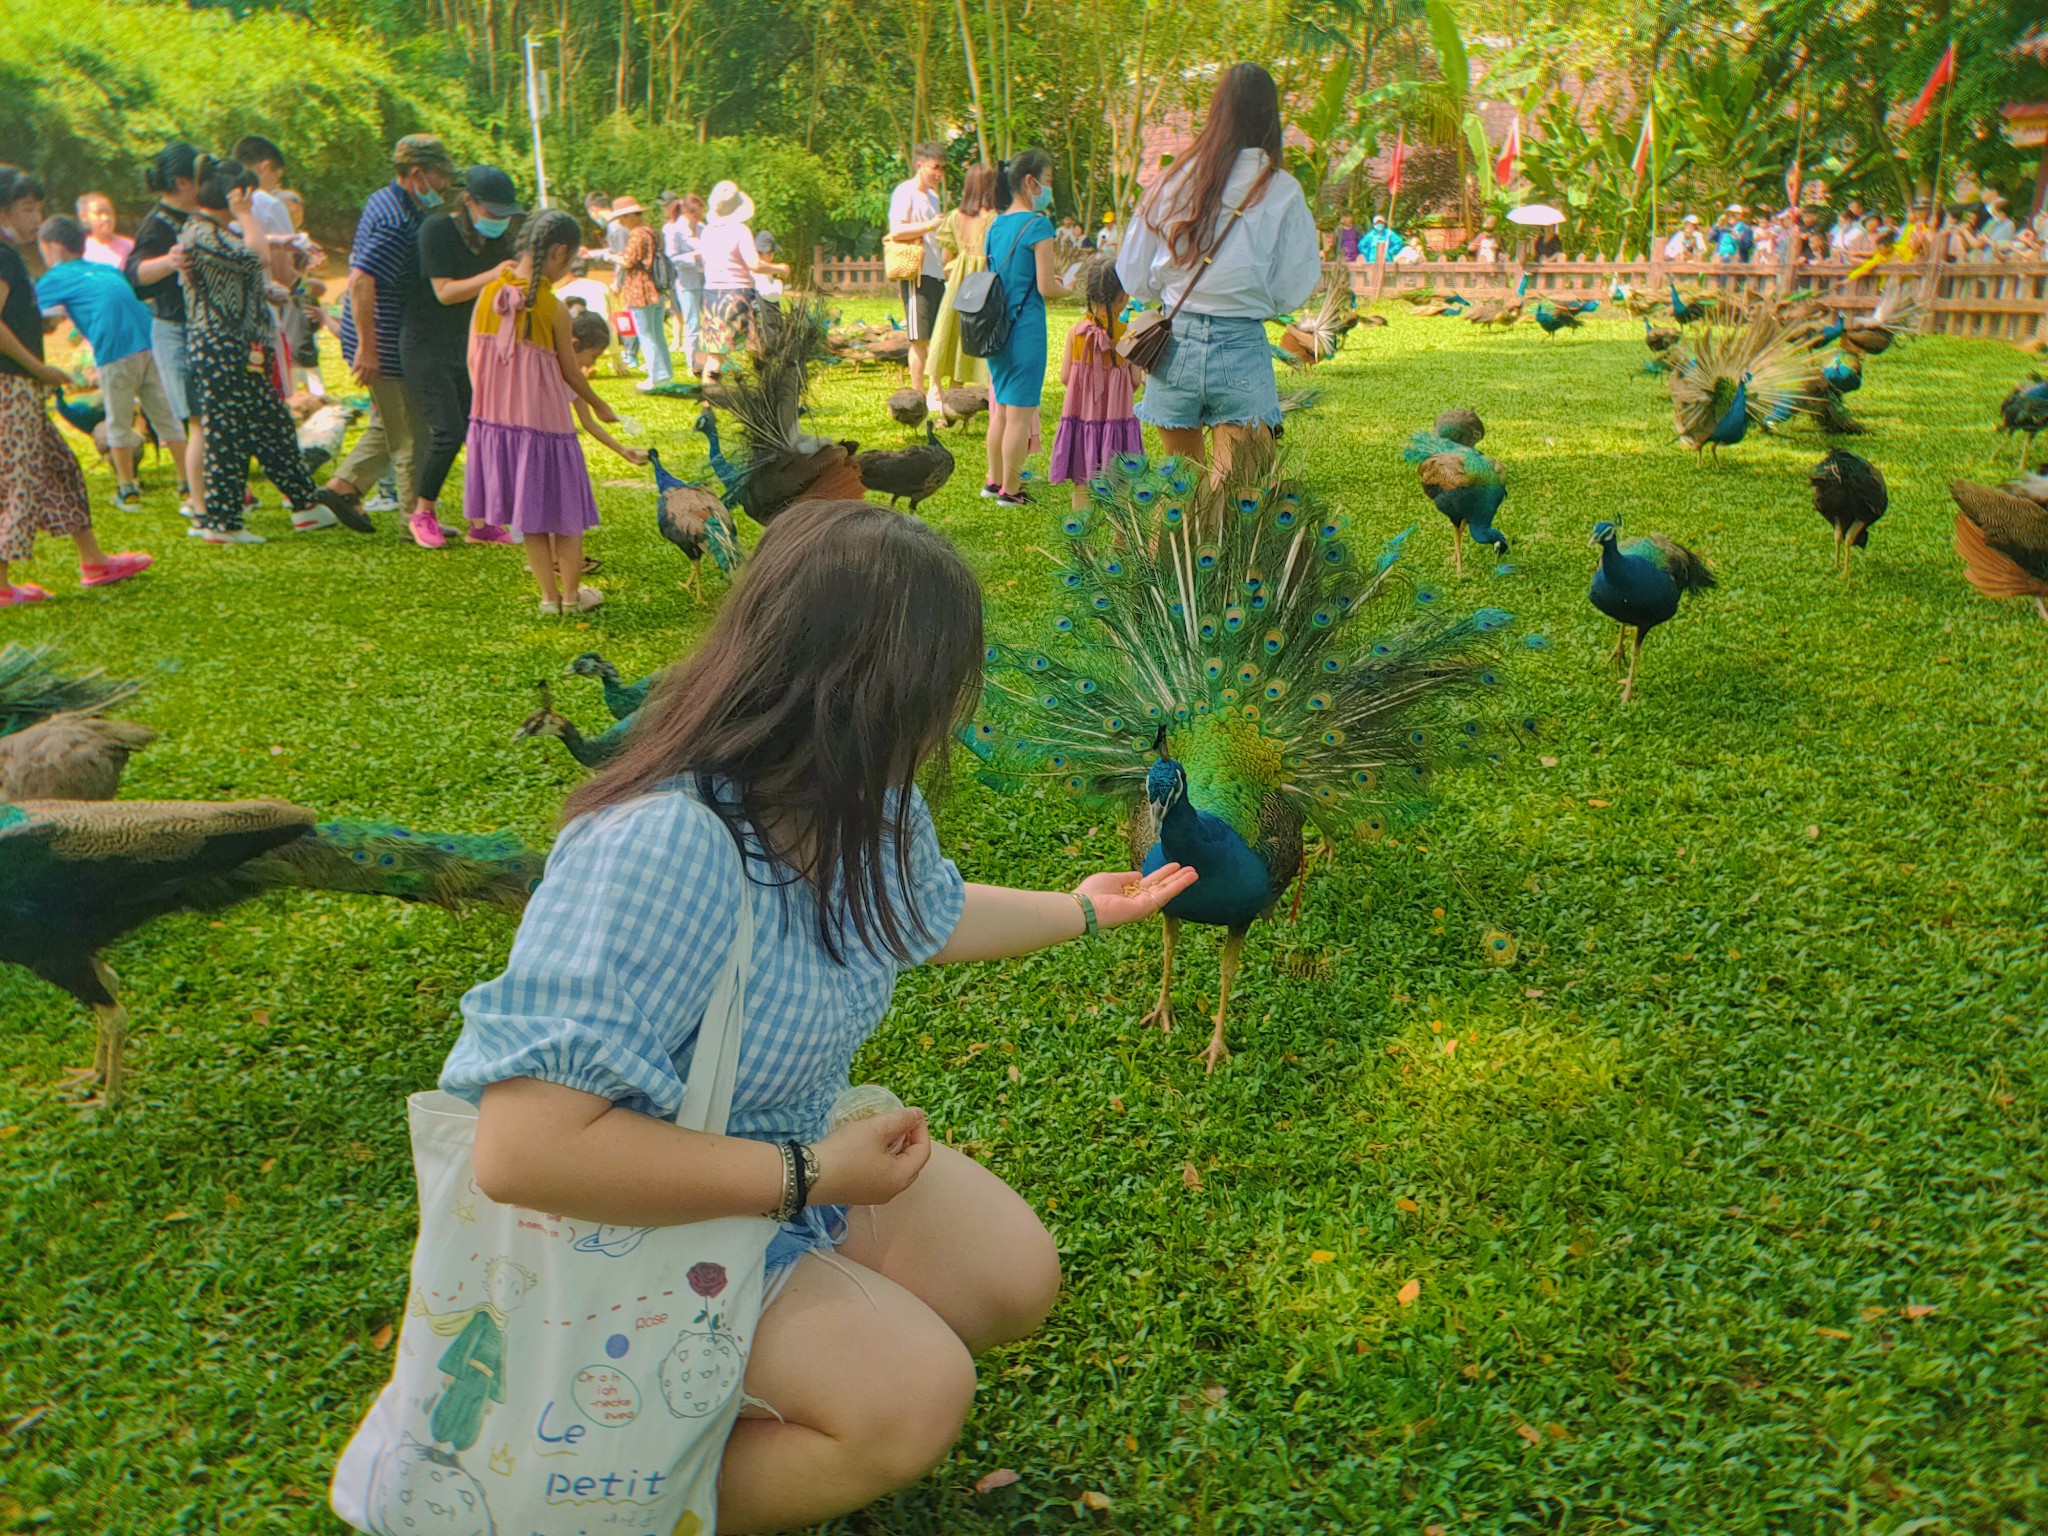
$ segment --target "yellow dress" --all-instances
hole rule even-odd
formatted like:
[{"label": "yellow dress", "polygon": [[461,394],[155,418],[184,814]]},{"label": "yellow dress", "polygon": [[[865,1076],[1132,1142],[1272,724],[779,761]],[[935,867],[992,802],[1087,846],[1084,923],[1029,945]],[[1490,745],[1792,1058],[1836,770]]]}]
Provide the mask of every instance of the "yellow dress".
[{"label": "yellow dress", "polygon": [[954,301],[965,276],[987,269],[986,234],[995,217],[992,212],[967,217],[956,209],[942,224],[937,235],[942,246],[952,252],[946,268],[946,291],[936,317],[928,351],[927,380],[939,387],[986,382],[989,376],[984,362],[961,351],[961,333]]}]

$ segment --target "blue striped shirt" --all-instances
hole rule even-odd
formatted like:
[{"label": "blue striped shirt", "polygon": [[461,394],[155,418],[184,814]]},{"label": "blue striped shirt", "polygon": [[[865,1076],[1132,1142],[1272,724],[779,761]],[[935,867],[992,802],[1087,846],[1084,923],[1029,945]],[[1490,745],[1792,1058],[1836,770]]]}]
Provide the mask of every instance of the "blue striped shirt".
[{"label": "blue striped shirt", "polygon": [[[753,969],[745,990],[745,1026],[727,1134],[759,1140],[818,1139],[834,1097],[848,1085],[852,1057],[882,1020],[904,962],[870,953],[848,934],[845,964],[832,962],[817,936],[815,897],[801,880],[773,887],[743,879],[738,853],[722,822],[690,793],[673,787],[575,820],[562,832],[523,919],[504,974],[464,996],[464,1030],[442,1069],[441,1088],[474,1103],[490,1083],[524,1076],[592,1093],[639,1112],[671,1119],[680,1105],[698,1030],[732,938],[732,913],[743,898],[756,904]],[[921,917],[925,935],[911,931],[912,963],[922,963],[942,948],[964,911],[964,883],[956,866],[942,855],[923,797],[913,797],[909,889],[903,890],[889,854],[887,880],[897,910]],[[812,1211],[804,1227],[806,1243],[821,1241],[836,1212]]]},{"label": "blue striped shirt", "polygon": [[[400,332],[405,308],[418,281],[418,230],[425,213],[396,179],[370,196],[364,205],[355,232],[348,266],[368,273],[375,282],[375,328],[379,362],[385,379],[397,380],[403,377],[400,359]],[[352,306],[344,310],[341,323],[343,358],[353,362],[358,341]]]}]

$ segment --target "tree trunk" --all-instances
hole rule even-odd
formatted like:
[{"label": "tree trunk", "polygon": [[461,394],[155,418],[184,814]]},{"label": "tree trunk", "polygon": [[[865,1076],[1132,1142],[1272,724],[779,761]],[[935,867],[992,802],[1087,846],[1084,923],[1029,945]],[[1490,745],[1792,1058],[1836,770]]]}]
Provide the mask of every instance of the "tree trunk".
[{"label": "tree trunk", "polygon": [[622,115],[629,110],[630,48],[633,25],[632,0],[620,0],[615,101],[615,110]]},{"label": "tree trunk", "polygon": [[964,0],[955,0],[962,41],[964,60],[968,78],[978,144],[983,160],[992,162],[996,158],[992,153],[987,127],[987,117],[972,33]]}]

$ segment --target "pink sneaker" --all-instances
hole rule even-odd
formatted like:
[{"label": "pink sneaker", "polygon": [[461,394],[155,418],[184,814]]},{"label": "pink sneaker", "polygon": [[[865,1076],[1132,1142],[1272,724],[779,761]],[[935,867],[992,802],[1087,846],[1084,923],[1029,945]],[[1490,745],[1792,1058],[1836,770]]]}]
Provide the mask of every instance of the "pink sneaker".
[{"label": "pink sneaker", "polygon": [[446,545],[447,531],[438,522],[433,513],[421,510],[412,515],[408,524],[411,535],[415,543],[424,548],[438,549]]},{"label": "pink sneaker", "polygon": [[0,607],[30,604],[47,600],[50,595],[46,590],[32,583],[22,584],[0,587]]},{"label": "pink sneaker", "polygon": [[465,537],[465,543],[481,545],[508,545],[513,542],[508,529],[487,523],[470,522]]},{"label": "pink sneaker", "polygon": [[110,555],[104,563],[97,565],[81,565],[81,587],[91,588],[118,583],[149,569],[153,563],[153,557],[146,553],[136,552],[124,552]]}]

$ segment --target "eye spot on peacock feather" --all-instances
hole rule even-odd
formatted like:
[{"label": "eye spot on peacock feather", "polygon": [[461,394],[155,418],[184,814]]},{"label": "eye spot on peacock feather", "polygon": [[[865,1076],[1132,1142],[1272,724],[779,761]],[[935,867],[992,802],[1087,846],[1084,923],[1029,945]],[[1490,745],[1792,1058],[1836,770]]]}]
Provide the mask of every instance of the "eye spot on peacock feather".
[{"label": "eye spot on peacock feather", "polygon": [[1434,589],[1422,588],[1415,592],[1415,601],[1420,605],[1430,605],[1438,600],[1439,595]]},{"label": "eye spot on peacock feather", "polygon": [[1105,729],[1113,733],[1121,733],[1127,728],[1121,716],[1111,715],[1104,717],[1103,722]]},{"label": "eye spot on peacock feather", "polygon": [[1068,765],[1068,760],[1065,754],[1055,753],[1048,760],[1048,765],[1055,770],[1062,770]]},{"label": "eye spot on peacock feather", "polygon": [[1056,631],[1064,634],[1073,632],[1073,624],[1071,618],[1064,616],[1058,616],[1053,621],[1053,626]]},{"label": "eye spot on peacock feather", "polygon": [[1245,611],[1240,607],[1234,605],[1225,611],[1224,618],[1224,625],[1227,630],[1234,633],[1242,629],[1245,622]]},{"label": "eye spot on peacock feather", "polygon": [[1236,504],[1239,511],[1244,514],[1249,515],[1257,511],[1259,504],[1257,497],[1250,495],[1240,495],[1237,499]]},{"label": "eye spot on peacock feather", "polygon": [[1057,693],[1048,693],[1040,696],[1039,701],[1040,706],[1048,710],[1057,709],[1062,701]]},{"label": "eye spot on peacock feather", "polygon": [[1419,730],[1410,731],[1408,738],[1411,745],[1419,748],[1428,746],[1429,738],[1427,731]]},{"label": "eye spot on peacock feather", "polygon": [[1315,797],[1319,803],[1330,804],[1335,802],[1337,798],[1337,792],[1329,786],[1321,786],[1315,792]]},{"label": "eye spot on peacock feather", "polygon": [[1215,639],[1219,632],[1219,625],[1217,620],[1212,617],[1207,617],[1201,621],[1198,632],[1201,638],[1206,641]]},{"label": "eye spot on peacock feather", "polygon": [[1498,674],[1490,670],[1479,673],[1479,680],[1482,684],[1490,687],[1497,686],[1500,680]]},{"label": "eye spot on peacock feather", "polygon": [[992,742],[996,739],[996,731],[991,725],[984,723],[977,723],[974,727],[974,734],[977,740],[985,743]]},{"label": "eye spot on peacock feather", "polygon": [[1112,577],[1119,577],[1124,574],[1124,568],[1121,562],[1116,560],[1109,560],[1103,567],[1105,574]]},{"label": "eye spot on peacock feather", "polygon": [[1356,787],[1370,791],[1376,789],[1379,784],[1379,776],[1377,770],[1369,769],[1357,769],[1351,775],[1352,782]]},{"label": "eye spot on peacock feather", "polygon": [[1260,670],[1255,664],[1247,662],[1240,665],[1237,670],[1236,675],[1237,681],[1241,684],[1250,684],[1256,682],[1260,675]]},{"label": "eye spot on peacock feather", "polygon": [[1162,519],[1167,527],[1178,527],[1184,519],[1184,509],[1176,504],[1163,509]]},{"label": "eye spot on peacock feather", "polygon": [[1277,679],[1269,682],[1264,690],[1264,696],[1267,702],[1277,702],[1286,696],[1289,686],[1285,680]]},{"label": "eye spot on peacock feather", "polygon": [[1498,929],[1489,929],[1482,935],[1482,952],[1490,963],[1505,966],[1513,963],[1517,957],[1518,945],[1514,937]]},{"label": "eye spot on peacock feather", "polygon": [[1186,495],[1192,490],[1192,482],[1185,477],[1178,476],[1169,479],[1168,484],[1176,495]]},{"label": "eye spot on peacock feather", "polygon": [[1031,657],[1029,663],[1031,670],[1042,673],[1050,669],[1051,663],[1050,658],[1040,654]]},{"label": "eye spot on peacock feather", "polygon": [[1333,568],[1340,567],[1349,562],[1349,550],[1340,543],[1333,542],[1324,546],[1321,557],[1324,564]]},{"label": "eye spot on peacock feather", "polygon": [[1077,589],[1083,584],[1083,579],[1079,572],[1069,571],[1062,571],[1059,578],[1061,587],[1065,590],[1070,591]]},{"label": "eye spot on peacock feather", "polygon": [[1361,842],[1377,842],[1385,836],[1386,825],[1383,819],[1375,817],[1362,820],[1355,825],[1354,834]]},{"label": "eye spot on peacock feather", "polygon": [[1293,528],[1297,520],[1298,514],[1292,507],[1284,507],[1275,516],[1273,525],[1282,530],[1287,530]]},{"label": "eye spot on peacock feather", "polygon": [[1478,722],[1469,720],[1462,723],[1461,729],[1466,736],[1476,738],[1481,730]]},{"label": "eye spot on peacock feather", "polygon": [[1255,611],[1264,611],[1268,605],[1268,599],[1264,593],[1256,593],[1249,600],[1249,607]]},{"label": "eye spot on peacock feather", "polygon": [[1134,498],[1141,504],[1149,504],[1158,496],[1155,488],[1148,486],[1137,488]]},{"label": "eye spot on peacock feather", "polygon": [[1333,610],[1326,606],[1315,609],[1311,615],[1311,623],[1318,628],[1329,628],[1335,621],[1337,616]]},{"label": "eye spot on peacock feather", "polygon": [[1342,745],[1346,738],[1344,733],[1340,730],[1330,730],[1323,733],[1320,738],[1322,744],[1333,747]]},{"label": "eye spot on peacock feather", "polygon": [[1332,656],[1324,658],[1320,665],[1321,670],[1327,675],[1338,675],[1342,670],[1344,664],[1340,658]]},{"label": "eye spot on peacock feather", "polygon": [[1524,638],[1524,644],[1526,648],[1532,650],[1544,650],[1550,648],[1550,642],[1547,636],[1539,635],[1531,635]]},{"label": "eye spot on peacock feather", "polygon": [[1092,600],[1091,605],[1095,612],[1107,612],[1111,606],[1110,598],[1103,594],[1097,594]]},{"label": "eye spot on peacock feather", "polygon": [[1267,632],[1262,641],[1262,647],[1265,653],[1270,656],[1279,654],[1285,644],[1285,637],[1282,631],[1273,628]]},{"label": "eye spot on peacock feather", "polygon": [[1069,776],[1065,783],[1069,790],[1077,793],[1083,791],[1086,786],[1085,780],[1079,775]]},{"label": "eye spot on peacock feather", "polygon": [[1133,474],[1141,472],[1145,466],[1145,461],[1142,455],[1125,454],[1119,456],[1116,462],[1118,467],[1126,473]]},{"label": "eye spot on peacock feather", "polygon": [[1261,718],[1261,712],[1257,704],[1244,704],[1239,711],[1240,717],[1247,721],[1255,722]]},{"label": "eye spot on peacock feather", "polygon": [[1220,658],[1213,657],[1206,660],[1204,664],[1205,676],[1212,680],[1218,678],[1222,675],[1223,667]]},{"label": "eye spot on peacock feather", "polygon": [[1238,700],[1239,696],[1237,691],[1232,688],[1225,688],[1219,692],[1219,700],[1226,705],[1234,705]]},{"label": "eye spot on peacock feather", "polygon": [[1198,548],[1195,561],[1197,568],[1205,571],[1213,569],[1220,559],[1220,552],[1216,546],[1205,544]]},{"label": "eye spot on peacock feather", "polygon": [[1090,695],[1097,691],[1098,686],[1093,679],[1084,678],[1077,680],[1075,685],[1078,692],[1084,695]]},{"label": "eye spot on peacock feather", "polygon": [[1308,708],[1313,711],[1320,711],[1330,707],[1332,700],[1331,695],[1320,692],[1312,695],[1305,701]]},{"label": "eye spot on peacock feather", "polygon": [[1145,713],[1148,720],[1155,722],[1162,718],[1163,712],[1160,706],[1156,704],[1146,705]]},{"label": "eye spot on peacock feather", "polygon": [[1338,520],[1328,520],[1323,523],[1318,530],[1319,538],[1325,541],[1335,539],[1341,531],[1342,525]]},{"label": "eye spot on peacock feather", "polygon": [[1384,642],[1374,644],[1372,648],[1372,655],[1384,657],[1392,654],[1392,648]]}]

